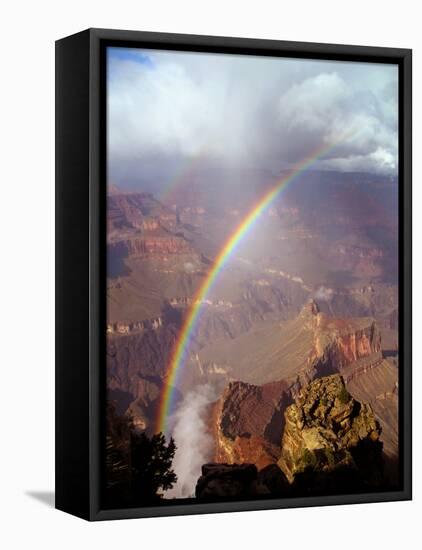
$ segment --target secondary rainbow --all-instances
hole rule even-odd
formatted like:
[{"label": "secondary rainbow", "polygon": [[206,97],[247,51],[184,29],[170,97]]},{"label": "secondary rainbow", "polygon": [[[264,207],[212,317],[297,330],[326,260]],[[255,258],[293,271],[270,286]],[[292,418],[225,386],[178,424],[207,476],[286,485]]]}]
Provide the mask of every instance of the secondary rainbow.
[{"label": "secondary rainbow", "polygon": [[184,187],[186,184],[190,183],[200,165],[204,155],[204,151],[200,151],[199,153],[183,163],[178,171],[177,171],[175,176],[166,184],[164,188],[158,196],[159,200],[167,205],[177,199],[174,195],[179,189]]},{"label": "secondary rainbow", "polygon": [[273,186],[246,215],[229,237],[215,259],[207,275],[193,297],[192,302],[172,349],[163,391],[161,395],[157,418],[157,431],[167,434],[167,419],[171,410],[174,391],[177,377],[183,366],[185,357],[188,351],[190,340],[200,313],[202,305],[214,283],[239,243],[244,238],[260,216],[279,195],[296,177],[304,172],[317,160],[329,152],[339,144],[340,140],[334,144],[326,145],[319,148],[299,163],[282,179]]}]

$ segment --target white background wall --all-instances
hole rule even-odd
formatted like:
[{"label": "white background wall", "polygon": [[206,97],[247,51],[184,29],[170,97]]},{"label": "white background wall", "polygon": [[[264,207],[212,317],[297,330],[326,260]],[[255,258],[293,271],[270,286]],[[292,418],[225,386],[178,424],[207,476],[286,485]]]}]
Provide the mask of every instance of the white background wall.
[{"label": "white background wall", "polygon": [[54,394],[54,40],[89,27],[99,27],[401,47],[414,48],[414,141],[415,267],[414,311],[422,311],[421,292],[417,283],[422,273],[419,240],[422,236],[421,195],[419,154],[421,150],[421,33],[416,0],[358,0],[343,2],[337,0],[243,1],[197,0],[135,1],[83,0],[61,1],[30,0],[3,3],[1,8],[0,55],[0,127],[1,145],[0,178],[0,342],[1,389],[0,397],[0,545],[4,548],[87,548],[91,545],[101,548],[252,548],[337,548],[341,549],[419,547],[421,536],[421,406],[421,354],[419,316],[415,315],[414,387],[415,391],[414,424],[414,502],[409,502],[144,520],[136,520],[90,524],[57,511],[29,494],[35,492],[50,500],[54,484]]}]

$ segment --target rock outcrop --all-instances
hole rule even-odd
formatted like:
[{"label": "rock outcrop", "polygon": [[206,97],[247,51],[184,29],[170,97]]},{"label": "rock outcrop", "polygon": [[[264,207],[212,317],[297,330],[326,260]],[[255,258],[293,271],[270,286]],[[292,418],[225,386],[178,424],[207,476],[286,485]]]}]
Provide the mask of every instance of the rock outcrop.
[{"label": "rock outcrop", "polygon": [[[243,438],[259,440],[257,435],[238,436],[240,425],[256,430],[256,419],[251,418],[249,423],[244,419],[236,418],[236,407],[223,408],[221,432],[225,429],[226,446],[219,451],[234,460],[230,463],[212,463],[204,465],[196,487],[196,496],[203,499],[236,498],[267,496],[293,497],[302,495],[333,494],[374,490],[386,482],[383,473],[382,444],[380,440],[381,429],[370,406],[355,400],[348,392],[341,376],[337,374],[316,380],[303,389],[295,403],[285,409],[285,422],[278,462],[263,466],[258,463],[254,454],[242,455],[240,451]],[[258,389],[232,384],[229,390],[238,394],[239,402],[249,400],[260,403],[256,396]],[[255,416],[250,408],[248,416]],[[241,459],[249,458],[249,463]]]},{"label": "rock outcrop", "polygon": [[[261,385],[242,382],[231,382],[215,406],[212,418],[216,452],[214,458],[217,462],[236,463],[253,462],[259,469],[277,461],[279,452],[279,444],[284,427],[284,411],[307,385],[314,380],[337,373],[341,374],[345,382],[356,387],[354,379],[369,376],[370,372],[380,369],[383,362],[379,329],[373,319],[369,318],[343,320],[329,317],[321,312],[313,300],[303,307],[298,319],[292,324],[292,330],[281,335],[285,342],[295,342],[291,349],[283,348],[292,360],[297,362],[296,368],[285,371],[279,380]],[[370,396],[358,394],[357,398],[365,402],[372,401]],[[305,340],[304,359],[300,359],[300,346]],[[255,371],[259,370],[259,357],[257,355]],[[297,334],[304,337],[299,343],[297,338]]]},{"label": "rock outcrop", "polygon": [[112,232],[116,230],[145,229],[149,230],[158,228],[163,221],[175,224],[176,215],[164,206],[149,193],[128,193],[116,192],[108,195],[107,202],[107,211],[108,231]]},{"label": "rock outcrop", "polygon": [[117,413],[122,415],[129,411],[136,424],[149,432],[153,427],[153,421],[156,413],[155,409],[162,387],[168,359],[168,354],[174,342],[174,327],[165,325],[156,329],[151,328],[127,334],[121,333],[117,335],[108,333],[107,338],[106,358],[107,362],[107,378],[108,400],[114,404]]},{"label": "rock outcrop", "polygon": [[202,474],[197,483],[195,491],[196,497],[201,499],[242,498],[273,495],[289,495],[290,487],[282,471],[275,465],[270,465],[260,471],[257,468],[254,464],[226,464],[210,463],[202,466]]},{"label": "rock outcrop", "polygon": [[369,361],[376,360],[381,356],[381,338],[379,328],[372,317],[344,318],[331,317],[320,311],[316,302],[312,300],[304,305],[300,313],[296,318],[273,325],[269,323],[265,328],[244,336],[234,335],[231,342],[224,345],[224,355],[220,352],[221,357],[233,361],[233,376],[253,384],[262,384],[276,380],[285,380],[292,384],[297,383],[300,388],[316,378],[339,372],[361,360]]},{"label": "rock outcrop", "polygon": [[316,303],[312,300],[303,308],[300,316],[313,332],[313,349],[308,358],[308,365],[319,371],[340,372],[349,365],[357,361],[381,354],[381,336],[376,322],[371,318],[344,319],[329,317],[320,311]]},{"label": "rock outcrop", "polygon": [[[369,403],[382,427],[381,440],[383,444],[383,453],[396,461],[398,454],[398,401],[396,391],[398,384],[398,370],[385,359],[382,349],[381,333],[377,323],[371,318],[343,319],[329,317],[319,311],[312,301],[303,309],[301,314],[304,319],[314,329],[314,341],[313,350],[309,357],[307,370],[298,376],[302,383],[304,378],[310,380],[328,374],[337,372],[341,374],[348,390],[358,401]],[[391,312],[391,321],[394,325],[397,310]]]},{"label": "rock outcrop", "polygon": [[368,404],[358,402],[349,394],[340,375],[333,375],[314,381],[302,390],[296,402],[288,407],[285,412],[285,428],[282,440],[281,457],[277,463],[292,484],[298,475],[308,472],[315,474],[331,474],[337,470],[358,471],[372,483],[379,477],[380,471],[382,445],[379,441],[381,430],[372,410]]},{"label": "rock outcrop", "polygon": [[165,258],[170,255],[185,254],[193,253],[193,249],[182,232],[177,230],[176,214],[161,203],[148,193],[120,193],[108,195],[108,232],[107,236],[108,244],[108,254],[111,259],[121,258],[155,256]]},{"label": "rock outcrop", "polygon": [[284,409],[291,401],[287,385],[284,381],[271,383],[259,386],[237,381],[230,383],[214,406],[212,415],[215,444],[215,455],[214,459],[218,462],[233,464],[250,462],[256,464],[259,469],[276,462],[279,455],[279,444],[284,425]]},{"label": "rock outcrop", "polygon": [[108,245],[108,253],[117,257],[143,256],[152,255],[165,256],[179,254],[188,254],[193,252],[192,248],[184,238],[170,235],[166,236],[147,235],[135,236],[113,242]]},{"label": "rock outcrop", "polygon": [[257,478],[257,469],[255,465],[251,464],[233,464],[235,465],[209,463],[202,466],[202,474],[197,483],[195,491],[195,496],[202,499],[223,497],[226,498],[246,497],[255,494],[255,486]]}]

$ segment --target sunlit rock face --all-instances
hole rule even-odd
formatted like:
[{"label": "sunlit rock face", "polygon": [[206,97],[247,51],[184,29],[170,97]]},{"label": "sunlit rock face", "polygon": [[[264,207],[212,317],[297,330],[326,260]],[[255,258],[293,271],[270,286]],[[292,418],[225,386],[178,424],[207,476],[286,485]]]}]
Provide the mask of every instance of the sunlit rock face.
[{"label": "sunlit rock face", "polygon": [[[358,470],[362,466],[367,469],[380,463],[382,446],[379,442],[381,430],[370,405],[358,402],[349,394],[340,375],[334,375],[316,380],[303,389],[295,402],[285,410],[285,427],[281,447],[281,454],[278,464],[291,484],[294,482],[297,475],[302,474],[308,470],[328,474],[341,468]],[[362,447],[367,450],[367,455],[361,465],[360,457]]]},{"label": "sunlit rock face", "polygon": [[[380,440],[381,429],[370,405],[355,400],[348,392],[341,376],[337,374],[318,379],[302,388],[294,403],[285,408],[281,445],[273,447],[271,452],[279,456],[277,463],[269,463],[264,466],[263,455],[264,445],[257,435],[247,434],[239,437],[240,426],[257,432],[263,428],[258,426],[266,415],[259,412],[260,388],[247,385],[231,384],[225,394],[226,398],[232,393],[232,399],[229,407],[223,403],[220,409],[220,431],[226,435],[215,462],[202,465],[202,474],[196,484],[196,497],[204,499],[233,498],[245,498],[253,496],[277,495],[281,497],[304,495],[352,492],[375,489],[385,482],[383,470],[382,444]],[[239,404],[248,402],[256,407],[258,413],[256,418],[239,418]],[[248,409],[248,417],[253,417],[252,407]],[[244,444],[244,440],[249,441],[250,445]],[[223,457],[229,461],[222,463]]]}]

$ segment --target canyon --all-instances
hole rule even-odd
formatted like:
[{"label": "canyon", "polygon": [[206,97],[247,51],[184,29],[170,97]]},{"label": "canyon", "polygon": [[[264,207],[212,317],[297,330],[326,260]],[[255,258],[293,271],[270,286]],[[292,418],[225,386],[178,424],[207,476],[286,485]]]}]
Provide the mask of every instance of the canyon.
[{"label": "canyon", "polygon": [[[372,411],[383,455],[388,464],[389,483],[397,482],[398,441],[399,377],[397,263],[397,223],[394,216],[396,193],[394,182],[376,177],[376,192],[367,186],[368,177],[361,174],[311,173],[263,214],[253,232],[240,244],[201,304],[195,304],[194,296],[209,271],[218,252],[258,195],[255,187],[232,186],[221,195],[205,180],[193,196],[176,189],[167,203],[153,192],[123,191],[116,186],[108,196],[107,277],[107,398],[119,415],[131,416],[137,428],[151,436],[155,431],[159,399],[167,382],[169,359],[190,307],[199,305],[201,310],[174,393],[173,414],[195,388],[209,384],[217,398],[202,411],[212,443],[204,478],[247,476],[248,483],[266,493],[264,478],[284,489],[293,473],[284,465],[279,475],[282,454],[281,441],[289,425],[289,411],[313,383],[331,376],[340,376],[351,399]],[[223,474],[213,464],[231,466]]]}]

